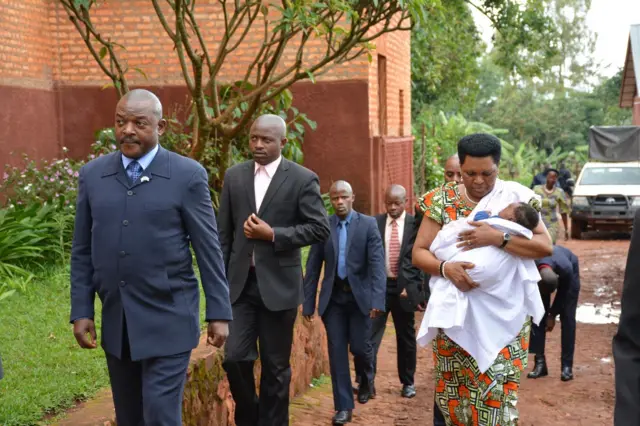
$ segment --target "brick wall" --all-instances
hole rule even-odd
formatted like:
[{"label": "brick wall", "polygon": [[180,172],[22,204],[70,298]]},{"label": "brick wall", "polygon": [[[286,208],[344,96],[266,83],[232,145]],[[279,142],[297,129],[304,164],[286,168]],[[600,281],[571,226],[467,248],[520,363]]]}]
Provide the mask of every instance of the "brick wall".
[{"label": "brick wall", "polygon": [[55,53],[55,41],[50,35],[49,17],[51,12],[50,1],[46,0],[3,0],[0,9],[0,54],[0,84],[8,84],[18,86],[51,89]]},{"label": "brick wall", "polygon": [[[411,136],[411,80],[410,57],[410,31],[399,31],[385,34],[375,41],[376,51],[372,56],[373,60],[369,67],[368,79],[369,83],[370,131],[372,136]],[[386,101],[387,133],[381,133],[379,129],[378,66],[378,59],[379,55],[386,59]],[[402,97],[403,104],[399,103]]]},{"label": "brick wall", "polygon": [[21,160],[19,155],[10,155],[14,151],[19,154],[23,152],[36,159],[55,157],[59,152],[59,129],[56,111],[57,103],[52,78],[55,67],[55,42],[50,33],[50,20],[51,15],[50,0],[0,0],[0,176],[5,163],[18,164]]},{"label": "brick wall", "polygon": [[[125,46],[128,50],[121,54],[122,59],[129,62],[130,70],[128,77],[131,85],[149,84],[148,80],[132,69],[139,66],[153,84],[169,85],[184,84],[181,69],[171,41],[162,27],[149,0],[111,0],[100,4],[92,13],[95,26],[102,36],[107,37]],[[53,35],[59,40],[60,68],[56,78],[64,84],[102,85],[108,81],[91,56],[79,36],[74,26],[70,23],[62,6],[55,4],[53,22],[57,28]],[[246,38],[236,51],[229,55],[219,75],[223,81],[233,81],[241,79],[263,40],[262,22],[257,20]],[[201,0],[196,4],[195,15],[212,56],[216,53],[215,48],[221,40],[224,29],[224,20],[221,6],[218,0]],[[361,58],[346,65],[334,66],[327,74],[317,77],[322,80],[332,80],[348,78],[367,78],[366,58]],[[324,51],[325,45],[321,38],[307,42],[307,59],[312,60]],[[280,66],[290,65],[295,55],[295,48],[289,48],[285,53]],[[162,2],[169,25],[174,26],[174,19],[166,2]],[[277,10],[271,8],[269,17],[274,21],[277,17]],[[289,45],[296,46],[294,41]]]},{"label": "brick wall", "polygon": [[[68,146],[74,155],[85,155],[97,128],[111,125],[115,97],[112,89],[102,92],[101,87],[110,82],[96,64],[62,6],[55,0],[2,0],[0,20],[0,89],[0,166],[9,161],[9,151],[22,151],[35,158],[59,156],[61,146]],[[385,170],[391,168],[407,169],[411,167],[411,156],[402,157],[399,166],[378,162],[391,157],[385,155],[378,123],[378,54],[386,59],[386,136],[400,137],[410,135],[410,32],[388,33],[376,40],[371,64],[365,55],[347,64],[333,66],[326,74],[318,76],[315,89],[307,82],[296,84],[304,89],[293,91],[307,98],[294,103],[319,124],[318,130],[307,135],[305,152],[331,155],[348,147],[359,160],[358,167],[347,167],[328,161],[312,160],[312,155],[307,155],[307,162],[322,178],[323,191],[337,178],[352,180],[358,192],[359,208],[366,212],[376,212],[386,183],[406,183],[378,179]],[[131,67],[128,76],[130,85],[150,87],[161,96],[167,111],[173,109],[167,103],[179,98],[182,105],[186,99],[182,73],[170,40],[161,26],[149,0],[111,0],[91,10],[95,25],[100,34],[127,47],[120,58]],[[251,31],[241,46],[229,56],[220,74],[224,81],[240,80],[262,40],[262,31]],[[213,55],[223,32],[223,14],[218,0],[199,0],[195,13]],[[312,60],[323,52],[325,47],[321,38],[307,42],[307,59]],[[296,50],[288,49],[281,66],[291,63]],[[166,4],[162,2],[169,23],[174,21]],[[147,79],[135,71],[134,66],[143,69]],[[273,8],[270,12],[272,21],[278,18]],[[337,91],[335,84],[348,83]],[[360,82],[366,86],[361,93]]]}]

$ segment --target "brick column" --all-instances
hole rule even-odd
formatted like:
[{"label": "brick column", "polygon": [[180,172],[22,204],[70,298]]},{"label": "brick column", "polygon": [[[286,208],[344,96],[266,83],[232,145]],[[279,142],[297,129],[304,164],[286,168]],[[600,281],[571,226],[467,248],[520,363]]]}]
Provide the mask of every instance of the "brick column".
[{"label": "brick column", "polygon": [[640,96],[634,98],[633,107],[633,125],[640,126]]}]

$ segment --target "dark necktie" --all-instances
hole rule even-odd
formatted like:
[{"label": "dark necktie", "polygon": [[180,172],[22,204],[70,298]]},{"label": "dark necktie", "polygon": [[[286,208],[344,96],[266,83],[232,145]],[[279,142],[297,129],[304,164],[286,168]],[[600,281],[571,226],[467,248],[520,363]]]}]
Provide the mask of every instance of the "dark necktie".
[{"label": "dark necktie", "polygon": [[134,184],[140,177],[142,173],[142,167],[139,162],[135,161],[133,161],[126,167],[127,174],[130,180],[131,184]]}]

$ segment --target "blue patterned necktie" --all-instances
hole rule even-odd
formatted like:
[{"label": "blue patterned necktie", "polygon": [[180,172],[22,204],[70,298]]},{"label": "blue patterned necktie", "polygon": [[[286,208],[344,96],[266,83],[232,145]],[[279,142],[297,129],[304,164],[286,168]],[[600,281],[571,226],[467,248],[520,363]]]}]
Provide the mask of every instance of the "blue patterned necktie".
[{"label": "blue patterned necktie", "polygon": [[339,224],[339,248],[337,273],[339,278],[344,280],[347,276],[346,261],[346,253],[347,233],[347,229],[348,223],[345,221],[341,221]]},{"label": "blue patterned necktie", "polygon": [[142,167],[139,162],[135,161],[133,161],[127,166],[126,170],[131,183],[132,184],[133,184],[139,179],[141,175],[143,170]]}]

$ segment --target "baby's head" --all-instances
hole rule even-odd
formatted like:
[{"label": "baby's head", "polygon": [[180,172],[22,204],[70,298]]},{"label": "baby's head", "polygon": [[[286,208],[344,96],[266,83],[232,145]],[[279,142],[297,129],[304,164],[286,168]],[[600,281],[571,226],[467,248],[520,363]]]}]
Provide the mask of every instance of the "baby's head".
[{"label": "baby's head", "polygon": [[502,218],[516,223],[532,231],[538,224],[540,219],[539,214],[535,208],[526,203],[520,202],[518,203],[512,203],[498,213],[498,216]]}]

